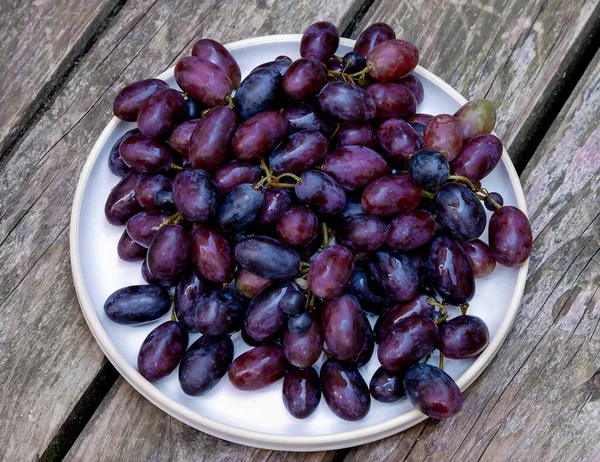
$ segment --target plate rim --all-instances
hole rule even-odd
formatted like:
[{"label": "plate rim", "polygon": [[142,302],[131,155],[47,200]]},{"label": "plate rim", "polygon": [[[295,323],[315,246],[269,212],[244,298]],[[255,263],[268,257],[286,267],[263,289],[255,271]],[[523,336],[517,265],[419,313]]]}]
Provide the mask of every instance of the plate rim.
[{"label": "plate rim", "polygon": [[[200,431],[234,443],[271,450],[308,451],[334,450],[372,442],[403,431],[426,419],[425,415],[415,409],[389,420],[366,428],[316,436],[292,436],[253,431],[216,421],[191,410],[168,396],[142,377],[136,369],[128,363],[109,338],[94,310],[84,283],[80,260],[78,232],[83,195],[93,167],[104,145],[121,120],[113,117],[96,141],[81,171],[73,201],[70,224],[70,260],[75,291],[84,317],[96,341],[108,359],[128,383],[154,405],[169,415]],[[529,259],[519,269],[514,292],[505,316],[496,334],[486,349],[458,379],[457,384],[462,391],[469,387],[483,372],[499,351],[515,320],[523,297],[529,264]],[[224,45],[227,49],[232,50],[265,43],[299,41],[303,34],[281,34],[244,39]],[[517,173],[507,151],[503,148],[502,160],[514,190],[518,207],[527,215],[527,210],[524,193]],[[460,93],[436,75],[418,65],[415,72],[428,78],[461,104],[468,102]],[[165,79],[173,76],[173,66],[155,78]],[[355,40],[340,37],[340,44],[353,47]]]}]

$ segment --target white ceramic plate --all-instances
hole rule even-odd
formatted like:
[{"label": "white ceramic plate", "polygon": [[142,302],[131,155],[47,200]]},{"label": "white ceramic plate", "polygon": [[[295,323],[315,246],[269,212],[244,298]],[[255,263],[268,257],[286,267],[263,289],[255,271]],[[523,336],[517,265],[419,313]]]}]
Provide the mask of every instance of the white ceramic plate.
[{"label": "white ceramic plate", "polygon": [[[97,141],[82,171],[75,196],[72,214],[70,239],[73,279],[83,313],[95,338],[111,362],[129,383],[154,404],[172,416],[204,432],[237,443],[269,449],[300,451],[330,450],[371,442],[404,430],[425,419],[424,415],[417,411],[405,399],[396,404],[383,404],[373,400],[370,412],[361,422],[345,422],[332,414],[323,399],[314,415],[305,420],[296,420],[286,412],[281,397],[281,381],[258,392],[237,391],[225,378],[204,397],[189,397],[180,390],[176,371],[166,378],[154,384],[148,382],[135,370],[139,347],[148,333],[167,318],[139,327],[122,326],[109,321],[103,310],[103,302],[113,291],[128,285],[144,283],[140,273],[140,264],[123,262],[117,257],[116,246],[124,227],[109,226],[102,211],[107,195],[119,179],[108,170],[107,160],[111,147],[120,136],[136,125],[113,118]],[[527,271],[527,263],[517,270],[498,266],[492,276],[477,281],[477,290],[468,312],[483,318],[489,327],[491,338],[489,346],[477,360],[445,361],[445,368],[463,391],[479,376],[499,349],[515,318],[524,289]],[[227,45],[245,75],[257,65],[281,55],[298,58],[301,35],[281,35],[249,39]],[[466,100],[447,84],[419,66],[416,71],[424,86],[426,98],[417,111],[431,114],[454,113]],[[525,201],[518,177],[505,151],[501,163],[483,182],[487,189],[501,193],[507,203],[526,210]],[[370,363],[361,370],[367,384],[378,366],[375,353]],[[352,49],[354,41],[342,38],[337,55],[343,55]],[[249,348],[237,334],[234,338],[236,356]],[[176,87],[172,67],[158,77]],[[190,344],[197,338],[197,334],[190,337]],[[437,359],[434,355],[431,362],[436,365]]]}]

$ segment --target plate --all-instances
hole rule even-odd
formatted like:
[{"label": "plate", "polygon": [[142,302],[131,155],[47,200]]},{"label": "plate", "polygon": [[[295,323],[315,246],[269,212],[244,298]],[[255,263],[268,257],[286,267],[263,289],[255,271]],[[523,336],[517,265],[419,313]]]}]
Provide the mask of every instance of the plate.
[{"label": "plate", "polygon": [[[108,170],[107,160],[111,147],[120,136],[136,125],[113,118],[95,144],[81,173],[73,204],[70,234],[71,263],[75,287],[84,316],[96,340],[108,358],[125,379],[146,398],[167,413],[183,422],[204,432],[235,443],[274,450],[305,451],[331,450],[372,442],[406,429],[427,418],[404,400],[396,404],[385,404],[374,401],[366,418],[358,422],[346,422],[336,417],[322,400],[316,412],[306,420],[296,420],[287,413],[281,397],[281,381],[257,392],[244,392],[235,389],[225,377],[213,390],[201,397],[189,397],[180,390],[176,371],[166,378],[154,384],[147,382],[136,370],[137,355],[140,345],[149,332],[168,317],[147,325],[136,327],[118,325],[108,319],[103,310],[104,300],[114,291],[124,286],[143,283],[139,263],[122,262],[117,255],[116,246],[124,227],[112,227],[105,219],[103,211],[106,197],[119,179]],[[463,391],[482,373],[502,344],[516,316],[525,285],[527,268],[526,264],[517,269],[506,268],[499,265],[491,276],[476,281],[477,290],[468,313],[481,317],[488,325],[491,336],[490,345],[476,360],[445,360],[445,368]],[[283,54],[298,59],[301,35],[278,35],[243,40],[226,45],[239,64],[244,76],[257,65]],[[432,114],[453,113],[467,101],[444,81],[419,66],[415,72],[423,83],[426,96],[418,111]],[[506,203],[526,210],[525,200],[517,173],[505,151],[500,164],[482,183],[487,189],[501,193]],[[367,383],[379,365],[375,353],[370,363],[360,370]],[[352,49],[354,41],[342,38],[337,55],[343,55]],[[237,334],[233,337],[236,356],[249,348]],[[157,77],[176,87],[172,68]],[[200,334],[190,337],[191,344]],[[437,357],[433,356],[431,362],[436,365]]]}]

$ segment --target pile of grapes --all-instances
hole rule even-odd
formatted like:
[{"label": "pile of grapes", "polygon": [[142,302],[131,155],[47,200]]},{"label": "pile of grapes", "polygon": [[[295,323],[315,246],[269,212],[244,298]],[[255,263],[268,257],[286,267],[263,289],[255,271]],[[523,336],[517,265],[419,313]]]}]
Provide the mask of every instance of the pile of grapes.
[{"label": "pile of grapes", "polygon": [[[104,215],[112,225],[127,225],[116,250],[124,261],[143,261],[141,271],[148,284],[122,288],[109,296],[103,308],[109,319],[120,324],[137,325],[162,319],[173,308],[170,321],[163,322],[145,338],[138,356],[138,371],[149,381],[161,380],[177,368],[182,391],[195,397],[208,392],[227,373],[232,385],[241,390],[258,390],[283,378],[283,402],[293,417],[305,418],[313,413],[323,395],[329,408],[343,420],[360,420],[369,412],[371,398],[390,403],[407,397],[417,409],[434,418],[450,418],[460,410],[463,398],[455,382],[443,370],[443,357],[456,360],[478,356],[490,342],[488,328],[480,318],[466,314],[475,290],[475,278],[488,276],[498,263],[512,267],[523,264],[531,253],[532,237],[528,218],[516,207],[503,205],[503,197],[482,187],[480,181],[494,169],[502,155],[502,142],[492,134],[496,118],[495,108],[486,100],[472,100],[453,115],[417,114],[424,86],[413,73],[420,55],[413,43],[397,39],[393,30],[383,22],[369,26],[359,37],[352,52],[336,57],[340,34],[333,24],[319,21],[308,28],[301,39],[300,60],[282,56],[258,66],[243,81],[236,59],[219,43],[203,38],[175,65],[175,78],[182,92],[157,79],[138,81],[120,90],[114,102],[114,115],[139,127],[120,137],[109,155],[110,170],[123,179],[110,191]],[[380,367],[367,385],[359,370],[370,360],[377,342]],[[238,332],[252,349],[236,357],[230,335]],[[484,206],[491,211],[488,245],[479,239],[488,221]],[[449,319],[447,305],[459,306],[463,315]],[[434,349],[440,352],[439,365],[427,364]],[[188,333],[199,332],[203,335],[188,348]],[[318,371],[313,367],[324,353],[328,357]]]}]

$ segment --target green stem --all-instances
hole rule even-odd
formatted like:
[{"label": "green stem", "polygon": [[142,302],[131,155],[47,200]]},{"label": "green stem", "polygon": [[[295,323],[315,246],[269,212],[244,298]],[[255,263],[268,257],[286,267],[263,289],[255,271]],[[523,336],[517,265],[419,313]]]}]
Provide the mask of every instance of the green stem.
[{"label": "green stem", "polygon": [[182,222],[184,218],[180,213],[181,212],[176,212],[176,213],[166,218],[159,226],[159,228],[161,228],[166,225],[171,224],[178,224]]},{"label": "green stem", "polygon": [[500,209],[502,206],[495,201],[490,194],[485,188],[481,188],[480,191],[485,197],[486,198],[493,204],[496,209]]},{"label": "green stem", "polygon": [[281,179],[286,177],[294,179],[297,183],[298,184],[302,184],[303,182],[302,178],[294,174],[290,173],[284,173],[280,175],[275,177],[274,176],[274,181],[279,182]]},{"label": "green stem", "polygon": [[275,181],[267,185],[270,187],[276,187],[292,189],[295,188],[296,185],[292,184],[282,183]]},{"label": "green stem", "polygon": [[462,315],[466,315],[469,307],[469,303],[464,303],[466,304],[460,304],[459,307],[461,311]]},{"label": "green stem", "polygon": [[183,170],[183,167],[178,165],[174,163],[173,162],[170,166],[170,169],[177,170]]},{"label": "green stem", "polygon": [[269,179],[269,177],[267,176],[265,176],[255,184],[252,188],[256,190],[260,190],[263,186]]},{"label": "green stem", "polygon": [[260,163],[261,167],[265,173],[267,178],[267,182],[270,183],[272,179],[272,172],[270,168],[267,165],[264,159],[261,158]]},{"label": "green stem", "polygon": [[340,127],[340,124],[338,123],[337,122],[336,127],[333,133],[329,139],[329,142],[331,142],[334,138],[338,132]]},{"label": "green stem", "polygon": [[322,248],[325,249],[329,248],[329,231],[326,223],[322,223],[323,241],[323,243]]},{"label": "green stem", "polygon": [[440,353],[439,360],[439,368],[442,370],[444,370],[444,357],[440,350],[439,355]]},{"label": "green stem", "polygon": [[459,181],[465,184],[474,191],[477,191],[477,189],[471,181],[470,179],[464,176],[456,175],[449,175],[446,180],[452,180]]},{"label": "green stem", "polygon": [[434,194],[428,191],[424,190],[422,190],[422,196],[427,198],[431,200],[432,199],[434,198]]}]

